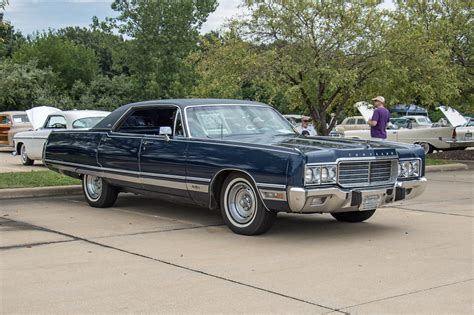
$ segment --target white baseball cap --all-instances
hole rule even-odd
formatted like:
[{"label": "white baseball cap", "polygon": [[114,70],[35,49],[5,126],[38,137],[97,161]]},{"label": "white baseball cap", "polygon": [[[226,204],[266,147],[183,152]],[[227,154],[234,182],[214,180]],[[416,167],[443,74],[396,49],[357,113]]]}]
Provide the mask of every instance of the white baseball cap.
[{"label": "white baseball cap", "polygon": [[373,97],[372,101],[378,101],[385,104],[385,98],[382,96],[378,96],[374,98]]}]

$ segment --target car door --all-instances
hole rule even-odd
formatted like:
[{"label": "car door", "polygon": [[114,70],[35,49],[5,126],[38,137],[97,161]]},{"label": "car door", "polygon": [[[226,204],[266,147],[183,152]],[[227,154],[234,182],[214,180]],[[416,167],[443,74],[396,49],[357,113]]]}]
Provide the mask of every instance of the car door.
[{"label": "car door", "polygon": [[10,115],[8,114],[1,114],[0,117],[0,144],[3,145],[9,145],[9,139],[8,134],[10,130],[11,126],[11,122]]},{"label": "car door", "polygon": [[135,130],[128,130],[122,125],[104,134],[100,142],[97,155],[98,163],[101,167],[107,178],[117,182],[122,186],[125,186],[139,189],[142,187],[139,176],[139,153],[143,136]]},{"label": "car door", "polygon": [[154,134],[148,133],[144,135],[140,152],[140,172],[141,180],[144,189],[169,195],[173,195],[182,197],[189,198],[186,182],[186,152],[188,144],[182,123],[182,116],[180,108],[174,105],[157,105],[147,111],[147,116],[152,117]]},{"label": "car door", "polygon": [[43,127],[28,134],[27,138],[22,140],[26,146],[27,155],[31,159],[38,160],[42,159],[42,155],[44,146],[47,139],[49,135],[53,130],[57,130],[66,129],[66,119],[63,115],[57,114],[49,115],[46,119]]}]

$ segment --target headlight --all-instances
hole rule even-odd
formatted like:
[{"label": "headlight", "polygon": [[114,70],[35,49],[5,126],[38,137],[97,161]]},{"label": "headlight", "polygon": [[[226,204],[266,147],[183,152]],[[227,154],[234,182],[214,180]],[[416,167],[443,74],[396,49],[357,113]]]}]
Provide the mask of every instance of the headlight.
[{"label": "headlight", "polygon": [[413,177],[417,177],[421,175],[421,165],[420,160],[416,159],[417,160],[405,160],[399,161],[398,173],[398,177],[404,178]]},{"label": "headlight", "polygon": [[328,184],[336,183],[337,179],[337,165],[323,165],[321,166],[307,166],[305,172],[305,185],[309,185]]}]

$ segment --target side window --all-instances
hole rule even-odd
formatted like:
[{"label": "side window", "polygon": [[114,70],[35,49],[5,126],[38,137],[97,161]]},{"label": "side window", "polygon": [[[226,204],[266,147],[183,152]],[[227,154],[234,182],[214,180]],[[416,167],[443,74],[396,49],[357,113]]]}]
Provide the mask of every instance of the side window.
[{"label": "side window", "polygon": [[2,115],[1,117],[0,115],[0,124],[10,124],[10,117],[6,115]]},{"label": "side window", "polygon": [[351,118],[352,119],[348,119],[346,123],[348,125],[354,125],[355,123],[355,119]]},{"label": "side window", "polygon": [[47,120],[46,125],[45,123],[45,128],[50,129],[63,129],[67,128],[66,119],[62,116],[50,116]]},{"label": "side window", "polygon": [[160,127],[170,127],[172,131],[175,126],[175,116],[177,112],[177,107],[164,106],[163,107],[159,107],[140,109],[135,110],[130,114],[116,131],[123,133],[143,134],[152,135],[159,135]]},{"label": "side window", "polygon": [[358,125],[365,125],[366,123],[364,119],[358,119],[357,122]]},{"label": "side window", "polygon": [[174,128],[173,135],[178,136],[184,136],[184,131],[181,114],[178,110],[175,122],[175,126]]}]

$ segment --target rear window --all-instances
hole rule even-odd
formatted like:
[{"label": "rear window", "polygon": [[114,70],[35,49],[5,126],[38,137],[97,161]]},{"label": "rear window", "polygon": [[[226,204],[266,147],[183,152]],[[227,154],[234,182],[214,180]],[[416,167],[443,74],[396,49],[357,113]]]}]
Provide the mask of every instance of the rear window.
[{"label": "rear window", "polygon": [[29,121],[29,120],[26,114],[21,114],[23,115],[13,115],[13,122],[16,123],[28,123]]},{"label": "rear window", "polygon": [[88,118],[83,118],[75,120],[72,125],[73,128],[91,128],[93,127],[103,119],[105,117],[86,117]]}]

